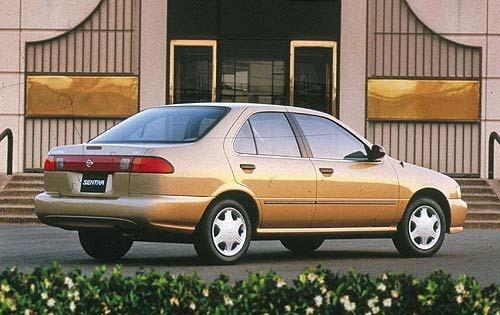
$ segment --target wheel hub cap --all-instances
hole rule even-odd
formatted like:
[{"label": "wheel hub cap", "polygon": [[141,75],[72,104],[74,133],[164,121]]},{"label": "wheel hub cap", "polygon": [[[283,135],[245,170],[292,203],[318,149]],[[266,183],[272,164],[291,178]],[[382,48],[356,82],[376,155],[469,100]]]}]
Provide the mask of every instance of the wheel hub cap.
[{"label": "wheel hub cap", "polygon": [[427,250],[433,247],[438,242],[441,231],[441,222],[438,214],[431,206],[421,206],[414,210],[410,218],[409,225],[409,232],[412,243],[418,248],[423,250]]},{"label": "wheel hub cap", "polygon": [[212,225],[212,240],[215,246],[220,253],[226,256],[234,256],[242,249],[246,239],[246,225],[242,214],[237,210],[233,208],[223,208],[217,215]]}]

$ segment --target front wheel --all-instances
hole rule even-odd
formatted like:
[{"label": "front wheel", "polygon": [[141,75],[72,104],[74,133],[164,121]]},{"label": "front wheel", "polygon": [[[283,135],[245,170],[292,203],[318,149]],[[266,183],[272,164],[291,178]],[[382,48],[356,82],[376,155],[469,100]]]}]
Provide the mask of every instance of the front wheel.
[{"label": "front wheel", "polygon": [[197,227],[195,234],[194,243],[195,249],[198,255],[204,262],[212,264],[226,264],[233,263],[245,255],[250,243],[252,229],[248,214],[243,206],[235,200],[221,200],[208,208],[204,216]]},{"label": "front wheel", "polygon": [[419,198],[409,204],[397,228],[397,232],[393,237],[393,243],[402,256],[407,257],[429,257],[434,255],[440,248],[444,240],[446,225],[445,217],[441,207],[435,200],[428,198]]},{"label": "front wheel", "polygon": [[323,243],[325,239],[317,238],[290,238],[286,239],[282,239],[281,242],[284,247],[289,250],[293,253],[298,255],[307,254],[319,248]]},{"label": "front wheel", "polygon": [[86,253],[97,260],[104,261],[111,261],[119,259],[127,253],[133,244],[132,240],[123,238],[122,234],[118,232],[112,231],[82,230],[78,232],[81,245]]}]

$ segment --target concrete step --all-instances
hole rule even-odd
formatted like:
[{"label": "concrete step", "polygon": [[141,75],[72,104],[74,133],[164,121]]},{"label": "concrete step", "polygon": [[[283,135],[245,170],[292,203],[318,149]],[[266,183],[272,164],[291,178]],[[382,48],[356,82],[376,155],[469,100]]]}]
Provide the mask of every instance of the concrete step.
[{"label": "concrete step", "polygon": [[461,191],[463,195],[472,194],[488,194],[495,195],[495,193],[493,189],[489,186],[461,186]]},{"label": "concrete step", "polygon": [[0,196],[17,196],[29,198],[33,198],[38,194],[43,191],[43,187],[42,189],[38,188],[26,188],[24,189],[15,189],[9,190],[11,189],[6,189],[0,192]]},{"label": "concrete step", "polygon": [[3,205],[9,204],[9,205],[13,204],[18,205],[27,205],[34,204],[34,197],[30,198],[26,198],[25,196],[1,196],[0,194],[0,205],[5,206]]},{"label": "concrete step", "polygon": [[9,182],[5,187],[5,189],[15,189],[34,188],[42,189],[44,188],[44,184],[43,182],[33,181],[21,181],[19,182]]},{"label": "concrete step", "polygon": [[3,215],[33,215],[34,213],[34,209],[33,205],[0,205],[0,216]]},{"label": "concrete step", "polygon": [[38,219],[35,215],[3,215],[1,216],[0,217],[0,225],[1,223],[8,224],[36,224],[41,222]]},{"label": "concrete step", "polygon": [[455,179],[460,186],[489,186],[488,182],[486,180],[480,179]]},{"label": "concrete step", "polygon": [[465,223],[465,228],[483,228],[500,229],[500,220],[467,220]]},{"label": "concrete step", "polygon": [[467,220],[477,221],[475,220],[499,220],[500,222],[500,211],[488,210],[480,210],[482,211],[476,210],[468,211]]},{"label": "concrete step", "polygon": [[475,201],[473,202],[469,202],[467,203],[469,211],[470,210],[476,209],[480,210],[484,209],[495,210],[500,210],[500,203],[496,202],[489,202]]},{"label": "concrete step", "polygon": [[15,174],[14,174],[11,180],[12,181],[18,182],[23,181],[34,181],[43,182],[44,176],[43,174],[33,173],[17,173]]},{"label": "concrete step", "polygon": [[482,194],[469,194],[465,195],[462,195],[462,199],[468,203],[473,203],[477,201],[484,202],[500,202],[500,201],[497,196],[498,195]]}]

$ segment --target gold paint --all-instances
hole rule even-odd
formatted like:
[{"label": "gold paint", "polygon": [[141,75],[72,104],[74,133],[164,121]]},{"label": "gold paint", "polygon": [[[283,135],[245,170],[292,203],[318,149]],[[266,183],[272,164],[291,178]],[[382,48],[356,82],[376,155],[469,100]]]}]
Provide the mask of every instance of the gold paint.
[{"label": "gold paint", "polygon": [[288,235],[307,234],[330,234],[334,235],[343,234],[362,234],[385,233],[393,233],[397,231],[396,227],[352,227],[330,228],[261,228],[257,229],[257,234],[284,234]]},{"label": "gold paint", "polygon": [[289,105],[294,107],[294,92],[295,80],[294,76],[295,56],[295,48],[303,47],[332,48],[332,94],[331,111],[333,116],[337,116],[336,109],[337,83],[337,78],[336,74],[337,68],[337,43],[334,41],[303,40],[302,40],[292,40],[290,43],[290,61],[289,82],[290,86],[289,93]]},{"label": "gold paint", "polygon": [[454,234],[463,232],[464,229],[461,225],[460,227],[451,227],[450,230],[450,234]]},{"label": "gold paint", "polygon": [[[35,198],[35,212],[40,217],[52,216],[97,217],[114,218],[132,221],[145,231],[162,229],[176,233],[191,234],[214,199],[226,192],[244,193],[255,201],[259,220],[255,227],[258,234],[279,238],[285,234],[297,235],[314,233],[329,235],[343,234],[348,237],[367,236],[393,233],[413,196],[423,189],[433,189],[442,193],[449,205],[450,213],[449,232],[459,232],[463,226],[467,215],[467,205],[463,200],[455,198],[458,184],[452,179],[442,174],[406,163],[402,166],[395,160],[386,157],[379,162],[333,160],[236,154],[233,149],[233,141],[242,124],[254,113],[263,111],[290,112],[311,112],[302,108],[254,105],[249,107],[228,104],[233,108],[220,123],[215,126],[207,137],[193,144],[151,147],[148,154],[165,158],[175,166],[174,174],[132,174],[119,172],[112,174],[109,190],[102,194],[80,193],[81,174],[73,172],[45,172],[45,192]],[[257,167],[251,172],[243,172],[239,164],[253,164]],[[336,171],[329,177],[322,175],[319,168],[332,168]],[[102,144],[103,149],[115,151],[117,146]],[[69,147],[64,154],[80,151],[78,147]],[[319,116],[330,117],[322,112]],[[122,149],[134,150],[132,146]]]},{"label": "gold paint", "polygon": [[217,66],[217,40],[171,40],[170,43],[169,78],[169,104],[174,104],[174,96],[175,88],[174,90],[175,66],[175,46],[192,46],[196,47],[205,46],[212,47],[212,93],[211,91],[212,102],[216,102],[216,86],[217,78],[216,74]]},{"label": "gold paint", "polygon": [[368,81],[368,119],[375,120],[406,120],[415,121],[438,120],[452,120],[466,121],[479,119],[480,97],[480,92],[479,81],[435,80],[401,80],[379,79],[372,79]]},{"label": "gold paint", "polygon": [[135,114],[138,109],[138,77],[132,76],[128,77],[116,76],[28,76],[27,81],[27,106],[26,110],[28,116],[57,117],[126,117]]}]

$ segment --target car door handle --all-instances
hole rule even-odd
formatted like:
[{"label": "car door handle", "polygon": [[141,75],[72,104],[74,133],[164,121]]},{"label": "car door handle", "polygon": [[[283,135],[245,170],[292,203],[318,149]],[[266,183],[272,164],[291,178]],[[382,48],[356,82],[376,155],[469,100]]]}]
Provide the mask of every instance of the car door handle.
[{"label": "car door handle", "polygon": [[254,164],[240,164],[240,168],[243,170],[255,170],[255,168],[256,168]]},{"label": "car door handle", "polygon": [[324,175],[330,175],[334,173],[334,169],[332,168],[319,168],[319,171]]}]

